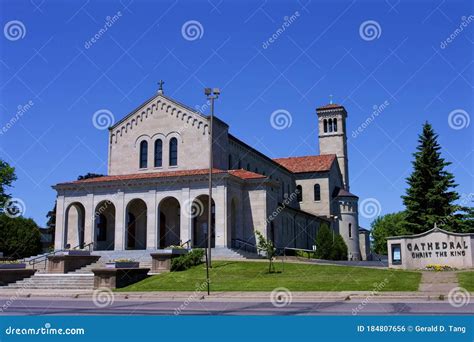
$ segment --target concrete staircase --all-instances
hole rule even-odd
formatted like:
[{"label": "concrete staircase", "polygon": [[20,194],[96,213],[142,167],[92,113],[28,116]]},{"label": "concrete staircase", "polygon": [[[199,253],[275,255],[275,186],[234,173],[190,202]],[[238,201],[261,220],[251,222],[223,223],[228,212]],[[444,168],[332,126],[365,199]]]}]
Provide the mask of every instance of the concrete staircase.
[{"label": "concrete staircase", "polygon": [[30,278],[27,278],[10,284],[5,287],[7,289],[70,289],[93,290],[94,280],[93,274],[82,274],[68,273],[66,274],[36,274]]},{"label": "concrete staircase", "polygon": [[215,260],[240,260],[253,259],[257,259],[260,257],[256,254],[252,253],[241,250],[225,248],[226,247],[216,247],[218,248],[213,248],[211,251],[211,258]]}]

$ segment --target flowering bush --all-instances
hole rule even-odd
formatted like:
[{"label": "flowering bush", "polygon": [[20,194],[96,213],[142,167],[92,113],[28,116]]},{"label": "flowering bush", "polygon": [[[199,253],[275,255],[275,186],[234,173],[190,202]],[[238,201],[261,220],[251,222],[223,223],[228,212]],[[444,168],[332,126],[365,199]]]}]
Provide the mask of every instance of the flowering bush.
[{"label": "flowering bush", "polygon": [[455,269],[447,265],[435,264],[428,264],[430,265],[426,265],[424,269],[426,270],[439,272],[440,271],[448,271],[455,270]]}]

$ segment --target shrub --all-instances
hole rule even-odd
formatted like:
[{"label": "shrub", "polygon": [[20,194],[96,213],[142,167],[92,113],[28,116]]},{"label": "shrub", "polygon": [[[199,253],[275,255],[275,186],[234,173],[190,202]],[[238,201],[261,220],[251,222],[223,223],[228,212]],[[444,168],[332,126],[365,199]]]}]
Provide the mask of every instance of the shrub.
[{"label": "shrub", "polygon": [[191,267],[201,264],[204,254],[204,250],[202,249],[193,249],[188,253],[172,259],[171,262],[171,271],[183,271],[190,268]]},{"label": "shrub", "polygon": [[334,239],[334,241],[330,257],[331,260],[347,260],[348,258],[348,250],[347,246],[344,241],[344,240],[340,234],[337,234]]},{"label": "shrub", "polygon": [[333,235],[328,225],[323,223],[320,227],[318,231],[315,243],[316,245],[316,258],[321,259],[330,259],[332,250],[333,242]]}]

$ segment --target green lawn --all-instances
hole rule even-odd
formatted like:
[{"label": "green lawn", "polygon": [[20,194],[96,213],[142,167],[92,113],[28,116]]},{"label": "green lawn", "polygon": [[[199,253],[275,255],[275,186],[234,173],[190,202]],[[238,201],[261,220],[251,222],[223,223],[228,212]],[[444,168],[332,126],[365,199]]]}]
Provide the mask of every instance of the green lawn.
[{"label": "green lawn", "polygon": [[469,271],[467,272],[462,272],[458,273],[458,278],[460,286],[466,289],[471,292],[474,292],[474,271]]},{"label": "green lawn", "polygon": [[[417,291],[421,277],[421,273],[396,270],[341,266],[286,263],[276,263],[277,273],[269,274],[267,263],[255,262],[214,261],[211,273],[211,288],[215,291],[271,291],[277,287],[285,287],[292,291],[342,291],[347,290],[378,291]],[[205,289],[205,265],[200,265],[181,272],[172,272],[154,276],[117,291],[193,291]]]}]

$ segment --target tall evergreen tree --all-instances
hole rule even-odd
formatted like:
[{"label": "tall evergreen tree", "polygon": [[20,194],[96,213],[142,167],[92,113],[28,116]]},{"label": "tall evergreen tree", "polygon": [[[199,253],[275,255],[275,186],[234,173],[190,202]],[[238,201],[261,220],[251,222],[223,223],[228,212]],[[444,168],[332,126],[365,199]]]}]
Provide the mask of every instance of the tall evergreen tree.
[{"label": "tall evergreen tree", "polygon": [[445,169],[451,163],[444,160],[441,156],[440,150],[441,148],[437,141],[438,136],[427,121],[423,126],[423,132],[419,137],[417,151],[413,154],[415,158],[413,162],[413,171],[411,175],[407,180],[409,186],[406,191],[406,195],[402,196],[404,204],[406,207],[406,229],[413,233],[420,233],[432,229],[435,223],[447,230],[455,231],[459,229],[459,224],[462,217],[455,213],[460,209],[454,202],[459,199],[459,195],[454,189],[457,185],[452,174]]}]

